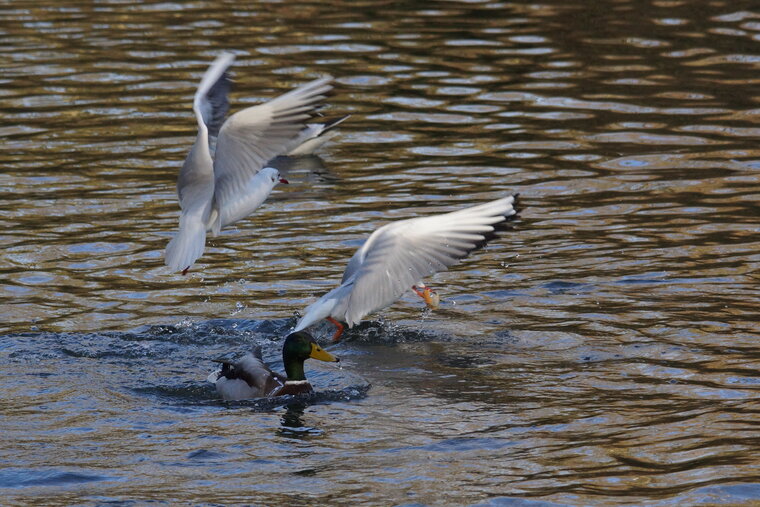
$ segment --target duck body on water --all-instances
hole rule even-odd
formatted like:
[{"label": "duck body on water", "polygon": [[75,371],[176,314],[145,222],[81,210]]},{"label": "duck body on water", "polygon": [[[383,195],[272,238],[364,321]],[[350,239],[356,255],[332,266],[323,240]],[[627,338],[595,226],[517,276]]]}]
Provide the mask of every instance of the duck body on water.
[{"label": "duck body on water", "polygon": [[304,362],[310,358],[328,362],[339,362],[338,358],[321,348],[310,334],[303,332],[294,332],[287,337],[284,343],[282,352],[285,375],[275,372],[263,362],[261,347],[257,346],[238,361],[220,361],[221,369],[210,374],[208,380],[215,384],[218,393],[227,401],[301,394],[313,392],[313,388],[306,378],[304,370]]}]

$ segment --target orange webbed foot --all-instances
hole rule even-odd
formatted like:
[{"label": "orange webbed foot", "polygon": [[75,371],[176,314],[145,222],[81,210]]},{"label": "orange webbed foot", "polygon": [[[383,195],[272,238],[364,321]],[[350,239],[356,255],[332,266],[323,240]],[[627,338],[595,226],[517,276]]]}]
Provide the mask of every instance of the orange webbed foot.
[{"label": "orange webbed foot", "polygon": [[420,284],[420,287],[416,286],[412,286],[412,290],[420,297],[424,300],[428,308],[434,310],[438,308],[440,302],[440,298],[437,293],[430,288],[424,285],[425,284]]}]

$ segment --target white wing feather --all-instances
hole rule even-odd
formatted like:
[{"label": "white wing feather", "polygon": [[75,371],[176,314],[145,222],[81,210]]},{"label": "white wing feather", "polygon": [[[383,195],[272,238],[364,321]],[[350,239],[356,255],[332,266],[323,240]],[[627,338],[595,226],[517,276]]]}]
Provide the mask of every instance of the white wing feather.
[{"label": "white wing feather", "polygon": [[481,242],[485,240],[485,235],[494,231],[494,225],[515,214],[513,206],[515,197],[511,196],[475,207],[440,215],[415,218],[392,223],[382,227],[373,233],[357,254],[361,257],[352,266],[349,262],[349,268],[353,270],[349,277],[354,283],[342,319],[350,326],[357,323],[366,315],[389,305],[396,301],[400,296],[421,279],[448,268],[464,257]]},{"label": "white wing feather", "polygon": [[[331,88],[331,77],[326,77],[310,82],[264,104],[245,109],[231,116],[222,126],[218,137],[214,165],[216,184],[214,197],[217,208],[221,210],[231,201],[239,200],[241,195],[245,195],[249,180],[264,167],[269,160],[283,153],[291,141],[299,133]],[[221,224],[216,223],[215,232]]]}]

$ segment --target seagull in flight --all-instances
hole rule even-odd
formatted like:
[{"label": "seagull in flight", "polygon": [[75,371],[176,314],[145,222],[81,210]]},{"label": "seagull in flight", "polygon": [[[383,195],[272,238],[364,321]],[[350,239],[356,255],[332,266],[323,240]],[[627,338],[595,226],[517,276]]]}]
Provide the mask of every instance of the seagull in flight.
[{"label": "seagull in flight", "polygon": [[390,305],[396,301],[410,288],[426,301],[428,307],[435,308],[438,303],[438,295],[419,280],[450,267],[495,237],[495,231],[517,216],[515,206],[519,193],[482,204],[456,211],[408,219],[389,223],[374,231],[350,259],[342,277],[341,284],[307,307],[292,332],[300,332],[325,318],[337,327],[332,341],[338,342],[346,324],[349,328],[360,322],[367,315]]},{"label": "seagull in flight", "polygon": [[[267,162],[275,157],[297,149],[298,139],[303,138],[305,130],[320,128],[309,124],[331,88],[332,77],[328,76],[311,81],[265,103],[243,109],[224,120],[229,107],[227,96],[232,85],[227,71],[235,59],[232,53],[225,52],[218,56],[203,76],[194,97],[193,108],[198,124],[197,137],[180,171],[177,186],[180,207],[179,230],[166,247],[165,263],[173,271],[187,272],[204,251],[207,231],[216,236],[222,228],[250,215],[263,203],[278,183],[288,183],[275,168],[266,167]],[[217,145],[212,159],[211,140],[215,136]],[[314,141],[314,136],[300,142]]]}]

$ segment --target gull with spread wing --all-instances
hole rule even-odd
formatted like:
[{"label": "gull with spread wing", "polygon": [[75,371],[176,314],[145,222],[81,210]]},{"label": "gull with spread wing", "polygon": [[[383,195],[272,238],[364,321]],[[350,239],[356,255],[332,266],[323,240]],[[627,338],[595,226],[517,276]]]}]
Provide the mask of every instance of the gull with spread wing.
[{"label": "gull with spread wing", "polygon": [[[193,108],[198,124],[198,135],[180,171],[177,187],[181,211],[178,234],[167,245],[164,262],[174,271],[186,272],[203,253],[207,230],[216,236],[222,228],[248,216],[264,202],[277,183],[287,183],[274,168],[264,166],[273,158],[298,148],[297,141],[307,128],[307,121],[311,119],[331,88],[331,77],[324,77],[305,84],[266,103],[244,109],[223,120],[229,108],[227,97],[231,84],[227,70],[235,59],[232,53],[222,53],[211,65],[204,75],[194,97]],[[213,160],[210,143],[212,137],[217,137]]]},{"label": "gull with spread wing", "polygon": [[309,306],[294,328],[294,333],[303,330],[323,319],[327,319],[338,327],[332,341],[338,341],[346,323],[349,328],[358,323],[367,315],[394,303],[411,287],[431,308],[437,305],[437,295],[418,281],[437,272],[445,270],[476,249],[482,247],[495,236],[495,230],[516,216],[515,206],[517,194],[483,204],[452,212],[392,222],[374,231],[348,262],[340,285]]}]

